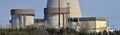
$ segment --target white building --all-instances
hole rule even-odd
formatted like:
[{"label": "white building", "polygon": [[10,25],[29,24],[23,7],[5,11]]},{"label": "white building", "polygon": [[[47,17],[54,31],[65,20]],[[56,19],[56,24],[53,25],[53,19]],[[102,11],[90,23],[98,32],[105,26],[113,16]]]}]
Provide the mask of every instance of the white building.
[{"label": "white building", "polygon": [[108,31],[112,31],[112,29],[108,28],[107,25],[107,21],[105,17],[83,17],[79,18],[70,18],[69,22],[70,21],[69,27],[77,30],[77,31],[81,30],[85,30],[89,32],[96,32],[94,31],[99,32],[103,32],[104,30]]}]

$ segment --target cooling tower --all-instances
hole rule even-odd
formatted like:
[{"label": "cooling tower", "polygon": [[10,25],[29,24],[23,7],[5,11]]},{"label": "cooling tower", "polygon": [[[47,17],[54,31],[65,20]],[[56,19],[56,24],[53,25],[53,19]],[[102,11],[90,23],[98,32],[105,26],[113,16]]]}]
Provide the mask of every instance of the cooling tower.
[{"label": "cooling tower", "polygon": [[[44,19],[47,21],[47,26],[48,28],[59,28],[59,25],[60,25],[60,27],[66,26],[67,24],[66,24],[66,21],[67,21],[67,15],[66,15],[68,13],[68,6],[69,6],[69,13],[70,15],[69,15],[71,18],[74,18],[74,17],[81,17],[80,8],[79,8],[79,0],[47,0],[47,7],[44,9],[44,14],[45,14],[45,16]],[[60,24],[59,24],[59,21],[60,21]],[[68,4],[69,3],[69,5]],[[59,16],[61,16],[59,17]],[[59,3],[60,2],[60,3]],[[60,11],[60,12],[59,11]],[[59,19],[60,18],[60,19]]]},{"label": "cooling tower", "polygon": [[70,5],[70,18],[81,17],[82,15],[81,14],[81,10],[79,4],[79,0],[67,0],[67,3],[71,4]]}]

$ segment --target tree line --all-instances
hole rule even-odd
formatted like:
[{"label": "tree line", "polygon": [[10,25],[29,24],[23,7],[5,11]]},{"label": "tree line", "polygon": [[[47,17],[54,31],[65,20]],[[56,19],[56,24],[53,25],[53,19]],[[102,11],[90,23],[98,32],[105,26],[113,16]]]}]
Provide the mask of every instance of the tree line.
[{"label": "tree line", "polygon": [[48,31],[50,35],[120,35],[120,30],[116,30],[112,32],[108,31],[110,32],[105,31],[101,32],[88,32],[88,31],[84,29],[85,30],[76,31],[75,29],[67,28],[55,29],[51,28],[53,29],[46,29],[46,31]]},{"label": "tree line", "polygon": [[[120,30],[116,30],[112,32],[102,31],[104,32],[88,32],[85,30],[76,31],[75,29],[67,28],[63,28],[59,29],[51,28],[52,29],[48,28],[44,30],[46,31],[50,34],[48,35],[120,35]],[[36,27],[29,27],[25,28],[21,28],[9,29],[11,28],[7,29],[0,29],[0,35],[37,35],[36,31],[38,31],[38,28]],[[40,32],[41,32],[41,31],[40,30]]]}]

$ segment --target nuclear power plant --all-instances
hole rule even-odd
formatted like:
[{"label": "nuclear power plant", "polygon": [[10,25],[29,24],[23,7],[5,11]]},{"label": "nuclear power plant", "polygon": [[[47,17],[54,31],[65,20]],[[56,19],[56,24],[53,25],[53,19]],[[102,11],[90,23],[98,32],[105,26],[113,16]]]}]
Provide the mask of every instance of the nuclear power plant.
[{"label": "nuclear power plant", "polygon": [[34,25],[32,26],[36,25],[34,26],[40,25],[44,26],[46,28],[54,28],[58,29],[63,28],[70,28],[74,29],[78,31],[81,29],[86,29],[88,32],[92,32],[90,31],[94,32],[94,31],[98,32],[106,30],[109,31],[113,31],[111,29],[107,27],[107,19],[104,17],[82,17],[81,10],[79,4],[79,0],[47,0],[47,5],[45,9],[44,7],[44,16],[45,14],[44,19],[34,19],[35,10],[31,9],[11,9],[11,12],[12,20],[10,20],[10,27],[13,28],[21,28],[19,27],[23,28],[27,26],[29,26]]}]

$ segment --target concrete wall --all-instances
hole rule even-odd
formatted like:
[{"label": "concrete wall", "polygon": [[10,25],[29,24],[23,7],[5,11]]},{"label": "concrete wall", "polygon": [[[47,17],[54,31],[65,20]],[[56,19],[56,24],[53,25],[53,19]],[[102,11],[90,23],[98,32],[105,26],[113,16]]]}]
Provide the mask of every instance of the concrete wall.
[{"label": "concrete wall", "polygon": [[35,14],[35,10],[33,9],[11,9],[11,15],[22,14]]},{"label": "concrete wall", "polygon": [[[59,28],[58,21],[59,23],[59,16],[58,18],[59,15],[58,10],[59,12],[58,8],[59,4],[58,2],[59,0],[48,0],[47,5],[47,7],[45,9],[45,14],[44,12],[45,16],[45,20],[46,20],[48,24],[47,25],[48,28]],[[63,14],[67,12],[67,5],[66,0],[60,0],[60,23],[60,27],[63,27],[63,23],[66,21],[62,21],[65,19],[62,17],[65,17]]]},{"label": "concrete wall", "polygon": [[107,22],[105,21],[96,21],[96,28],[105,27],[107,27],[106,24],[107,26]]},{"label": "concrete wall", "polygon": [[25,23],[26,26],[33,25],[34,25],[34,16],[25,16],[26,18],[25,22],[26,24]]},{"label": "concrete wall", "polygon": [[22,28],[30,25],[34,25],[34,18],[35,10],[31,9],[11,9],[12,22],[13,28],[18,28],[22,27]]},{"label": "concrete wall", "polygon": [[[46,20],[48,24],[47,23],[48,28],[58,28],[59,24],[58,26],[58,14],[49,14],[46,16]],[[61,13],[60,18],[60,27],[62,27],[63,23],[63,15]]]},{"label": "concrete wall", "polygon": [[103,18],[99,17],[84,17],[82,18],[70,18],[70,20],[69,27],[77,30],[78,31],[80,29],[85,29],[89,32],[93,31],[91,32],[96,31],[101,31],[101,27],[102,28],[105,28],[103,29],[102,30],[106,30],[107,28],[106,23],[107,25],[106,19],[102,17]]},{"label": "concrete wall", "polygon": [[[48,0],[47,4],[47,8],[58,8],[58,0]],[[63,8],[67,8],[67,5],[66,0],[60,0],[60,7]]]},{"label": "concrete wall", "polygon": [[70,17],[72,18],[77,17],[81,17],[82,16],[81,11],[79,4],[79,0],[67,0],[67,4],[68,2],[70,6]]},{"label": "concrete wall", "polygon": [[95,26],[96,21],[79,21],[81,22],[80,25],[81,23],[80,27],[83,28],[95,28],[96,24]]}]

